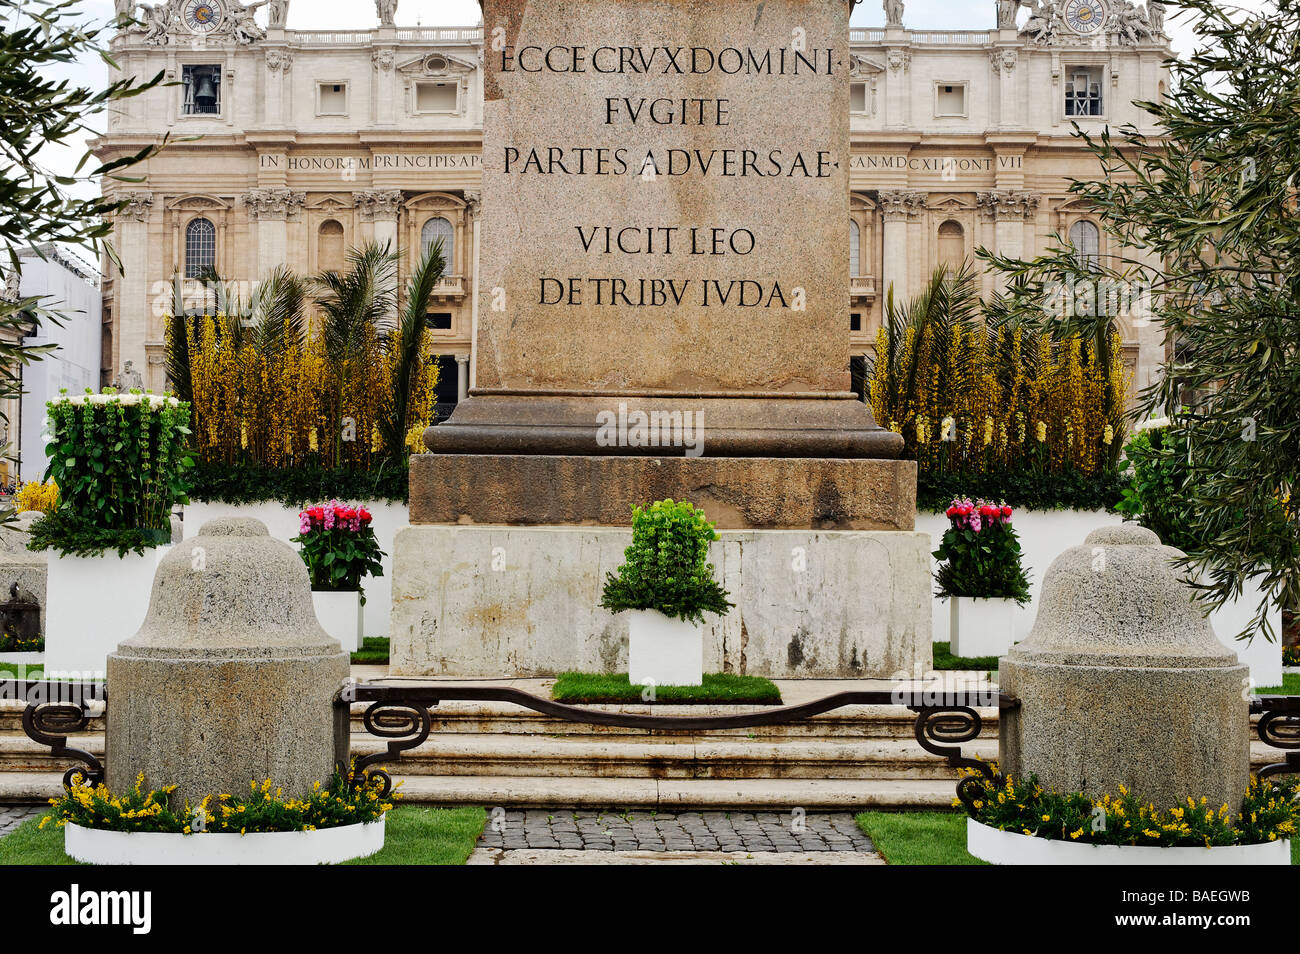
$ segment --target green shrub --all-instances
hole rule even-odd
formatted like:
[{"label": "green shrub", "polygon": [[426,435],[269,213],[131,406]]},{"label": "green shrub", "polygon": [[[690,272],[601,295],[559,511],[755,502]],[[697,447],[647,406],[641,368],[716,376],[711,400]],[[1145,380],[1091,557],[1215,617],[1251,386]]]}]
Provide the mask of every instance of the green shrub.
[{"label": "green shrub", "polygon": [[706,562],[709,543],[717,538],[714,525],[706,520],[704,513],[688,503],[667,499],[633,509],[633,543],[625,551],[625,561],[614,575],[608,573],[600,606],[613,611],[655,609],[667,616],[700,624],[706,611],[724,616],[734,604],[727,601],[728,592],[713,578],[713,564]]},{"label": "green shrub", "polygon": [[136,392],[121,396],[109,389],[102,395],[89,394],[48,403],[50,463],[48,473],[59,487],[59,507],[34,524],[29,547],[87,556],[117,548],[119,555],[170,542],[172,508],[187,501],[187,471],[193,467],[193,456],[187,445],[190,408],[185,402]]},{"label": "green shrub", "polygon": [[1198,548],[1198,540],[1189,518],[1195,509],[1186,489],[1188,447],[1181,431],[1169,428],[1158,427],[1138,432],[1125,445],[1123,453],[1132,466],[1132,475],[1116,508],[1122,514],[1156,533],[1164,544],[1188,552]]},{"label": "green shrub", "polygon": [[953,500],[946,513],[951,523],[933,557],[942,561],[935,575],[940,597],[1009,598],[1024,604],[1030,597],[1028,580],[1021,564],[1021,546],[1011,523],[1013,507],[981,501],[973,502],[967,498]]},{"label": "green shrub", "polygon": [[300,508],[313,501],[335,499],[406,502],[408,498],[408,472],[406,468],[384,467],[371,471],[327,468],[317,459],[302,462],[293,467],[277,467],[254,463],[227,464],[200,460],[192,472],[191,500],[240,504],[274,501]]}]

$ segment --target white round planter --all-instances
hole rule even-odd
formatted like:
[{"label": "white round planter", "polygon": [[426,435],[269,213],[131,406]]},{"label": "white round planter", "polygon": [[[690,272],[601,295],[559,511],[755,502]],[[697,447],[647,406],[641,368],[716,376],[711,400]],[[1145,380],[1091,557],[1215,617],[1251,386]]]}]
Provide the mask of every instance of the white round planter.
[{"label": "white round planter", "polygon": [[146,549],[143,555],[128,552],[123,558],[114,550],[97,557],[64,557],[52,552],[48,564],[45,667],[48,677],[103,680],[108,655],[117,645],[137,632],[147,614],[156,567],[171,546]]},{"label": "white round planter", "polygon": [[1001,831],[967,818],[967,850],[975,857],[996,865],[1070,865],[1074,866],[1121,865],[1228,865],[1291,865],[1290,842],[1282,840],[1255,845],[1227,846],[1209,848],[1097,845],[1029,836],[1019,833]]},{"label": "white round planter", "polygon": [[702,684],[703,664],[703,626],[669,617],[656,610],[629,610],[629,680],[634,685],[666,685],[697,686]]},{"label": "white round planter", "polygon": [[384,846],[385,825],[383,817],[377,822],[306,831],[251,833],[211,833],[187,834],[143,832],[123,832],[84,828],[70,823],[65,826],[65,852],[79,862],[106,865],[302,865],[331,864],[375,854]]},{"label": "white round planter", "polygon": [[344,651],[355,652],[361,647],[364,636],[364,625],[363,608],[360,602],[360,593],[356,591],[322,591],[312,590],[312,597],[317,619],[329,635],[339,641]]},{"label": "white round planter", "polygon": [[950,597],[950,651],[954,656],[967,657],[1001,656],[1009,650],[1015,638],[1016,622],[1019,606],[1016,600],[1007,598],[986,598]]}]

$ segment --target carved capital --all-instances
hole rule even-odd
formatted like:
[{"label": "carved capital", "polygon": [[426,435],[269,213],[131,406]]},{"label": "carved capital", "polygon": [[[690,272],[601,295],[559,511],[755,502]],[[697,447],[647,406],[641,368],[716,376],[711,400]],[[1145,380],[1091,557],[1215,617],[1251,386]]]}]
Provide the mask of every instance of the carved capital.
[{"label": "carved capital", "polygon": [[382,48],[375,50],[372,54],[372,62],[377,69],[385,72],[393,70],[395,60],[394,51],[390,48]]},{"label": "carved capital", "polygon": [[878,201],[884,222],[905,221],[917,217],[927,206],[928,198],[926,193],[901,190],[890,190],[878,192]]},{"label": "carved capital", "polygon": [[286,73],[291,69],[293,61],[293,56],[291,52],[287,50],[273,49],[267,52],[265,58],[265,62],[268,69],[274,72],[281,72]]},{"label": "carved capital", "polygon": [[994,72],[1009,76],[1013,73],[1018,61],[1018,55],[1016,50],[1011,48],[989,50],[989,57],[990,65]]},{"label": "carved capital", "polygon": [[906,73],[910,70],[911,54],[908,50],[895,48],[888,51],[887,56],[887,64],[890,71],[894,73]]},{"label": "carved capital", "polygon": [[1036,211],[1041,197],[1038,193],[1028,191],[1008,190],[994,190],[976,193],[978,207],[984,218],[999,221],[1031,219]]},{"label": "carved capital", "polygon": [[117,214],[124,218],[139,222],[146,222],[150,215],[154,198],[152,193],[147,191],[132,191],[119,194],[118,199],[126,201],[127,205]]},{"label": "carved capital", "polygon": [[402,190],[371,190],[362,192],[354,193],[354,205],[359,211],[363,220],[368,221],[373,221],[377,219],[396,219],[403,197]]},{"label": "carved capital", "polygon": [[295,218],[300,214],[306,198],[306,192],[297,192],[284,188],[273,188],[269,189],[254,189],[240,197],[240,203],[246,207],[251,221]]},{"label": "carved capital", "polygon": [[477,218],[481,210],[482,196],[480,191],[465,191],[464,196],[466,204],[466,210],[469,216],[473,218]]}]

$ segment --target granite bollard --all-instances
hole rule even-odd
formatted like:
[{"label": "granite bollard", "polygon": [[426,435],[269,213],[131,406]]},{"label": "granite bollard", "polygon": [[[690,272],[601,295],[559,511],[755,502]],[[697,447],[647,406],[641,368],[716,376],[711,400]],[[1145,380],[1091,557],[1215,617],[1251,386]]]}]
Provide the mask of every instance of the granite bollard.
[{"label": "granite bollard", "polygon": [[207,521],[196,536],[164,557],[155,575],[148,614],[140,630],[108,657],[107,783],[114,793],[130,789],[141,772],[150,788],[176,784],[178,797],[196,802],[205,795],[247,791],[250,781],[270,778],[289,796],[303,796],[318,781],[327,785],[341,752],[336,752],[333,699],[349,673],[349,658],[320,626],[314,613],[306,565],[291,547],[270,537],[264,524],[248,517]]},{"label": "granite bollard", "polygon": [[1000,732],[1002,770],[1022,778],[1034,773],[1047,789],[1114,794],[1121,785],[1160,808],[1172,807],[1189,797],[1237,809],[1249,780],[1249,716],[1245,692],[1248,670],[1217,639],[1170,561],[1181,554],[1144,527],[1127,525],[1100,528],[1056,558],[1045,577],[1037,618],[1029,636],[1001,660],[1000,687],[1020,700],[1020,708],[1003,715]]}]

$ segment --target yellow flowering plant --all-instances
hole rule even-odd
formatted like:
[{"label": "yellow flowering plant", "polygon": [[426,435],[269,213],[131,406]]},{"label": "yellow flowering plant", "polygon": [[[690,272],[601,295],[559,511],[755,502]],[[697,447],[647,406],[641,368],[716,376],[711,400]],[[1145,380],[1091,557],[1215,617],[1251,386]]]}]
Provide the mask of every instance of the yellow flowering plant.
[{"label": "yellow flowering plant", "polygon": [[979,783],[967,813],[979,823],[1002,830],[1055,840],[1067,840],[1090,844],[1135,845],[1162,847],[1209,847],[1258,844],[1295,837],[1300,811],[1300,778],[1290,776],[1274,779],[1253,777],[1237,811],[1226,805],[1213,806],[1204,798],[1161,809],[1120,785],[1118,794],[1103,794],[1099,799],[1080,792],[1062,793],[1046,790],[1033,775],[1026,778],[1000,777],[997,781],[966,771]]},{"label": "yellow flowering plant", "polygon": [[15,497],[15,505],[18,513],[31,512],[48,513],[57,508],[59,499],[57,482],[51,479],[44,482],[30,481],[22,484]]},{"label": "yellow flowering plant", "polygon": [[269,780],[250,782],[249,793],[206,796],[198,805],[176,804],[175,785],[146,790],[144,775],[138,776],[133,790],[121,795],[112,795],[105,784],[90,786],[82,783],[82,776],[74,774],[72,787],[60,798],[51,799],[52,810],[40,821],[41,828],[52,822],[61,827],[70,823],[87,828],[129,832],[162,832],[188,834],[211,832],[246,833],[314,830],[376,821],[393,808],[399,793],[383,794],[383,783],[380,779],[350,786],[337,771],[326,788],[319,781],[304,798],[287,797]]}]

